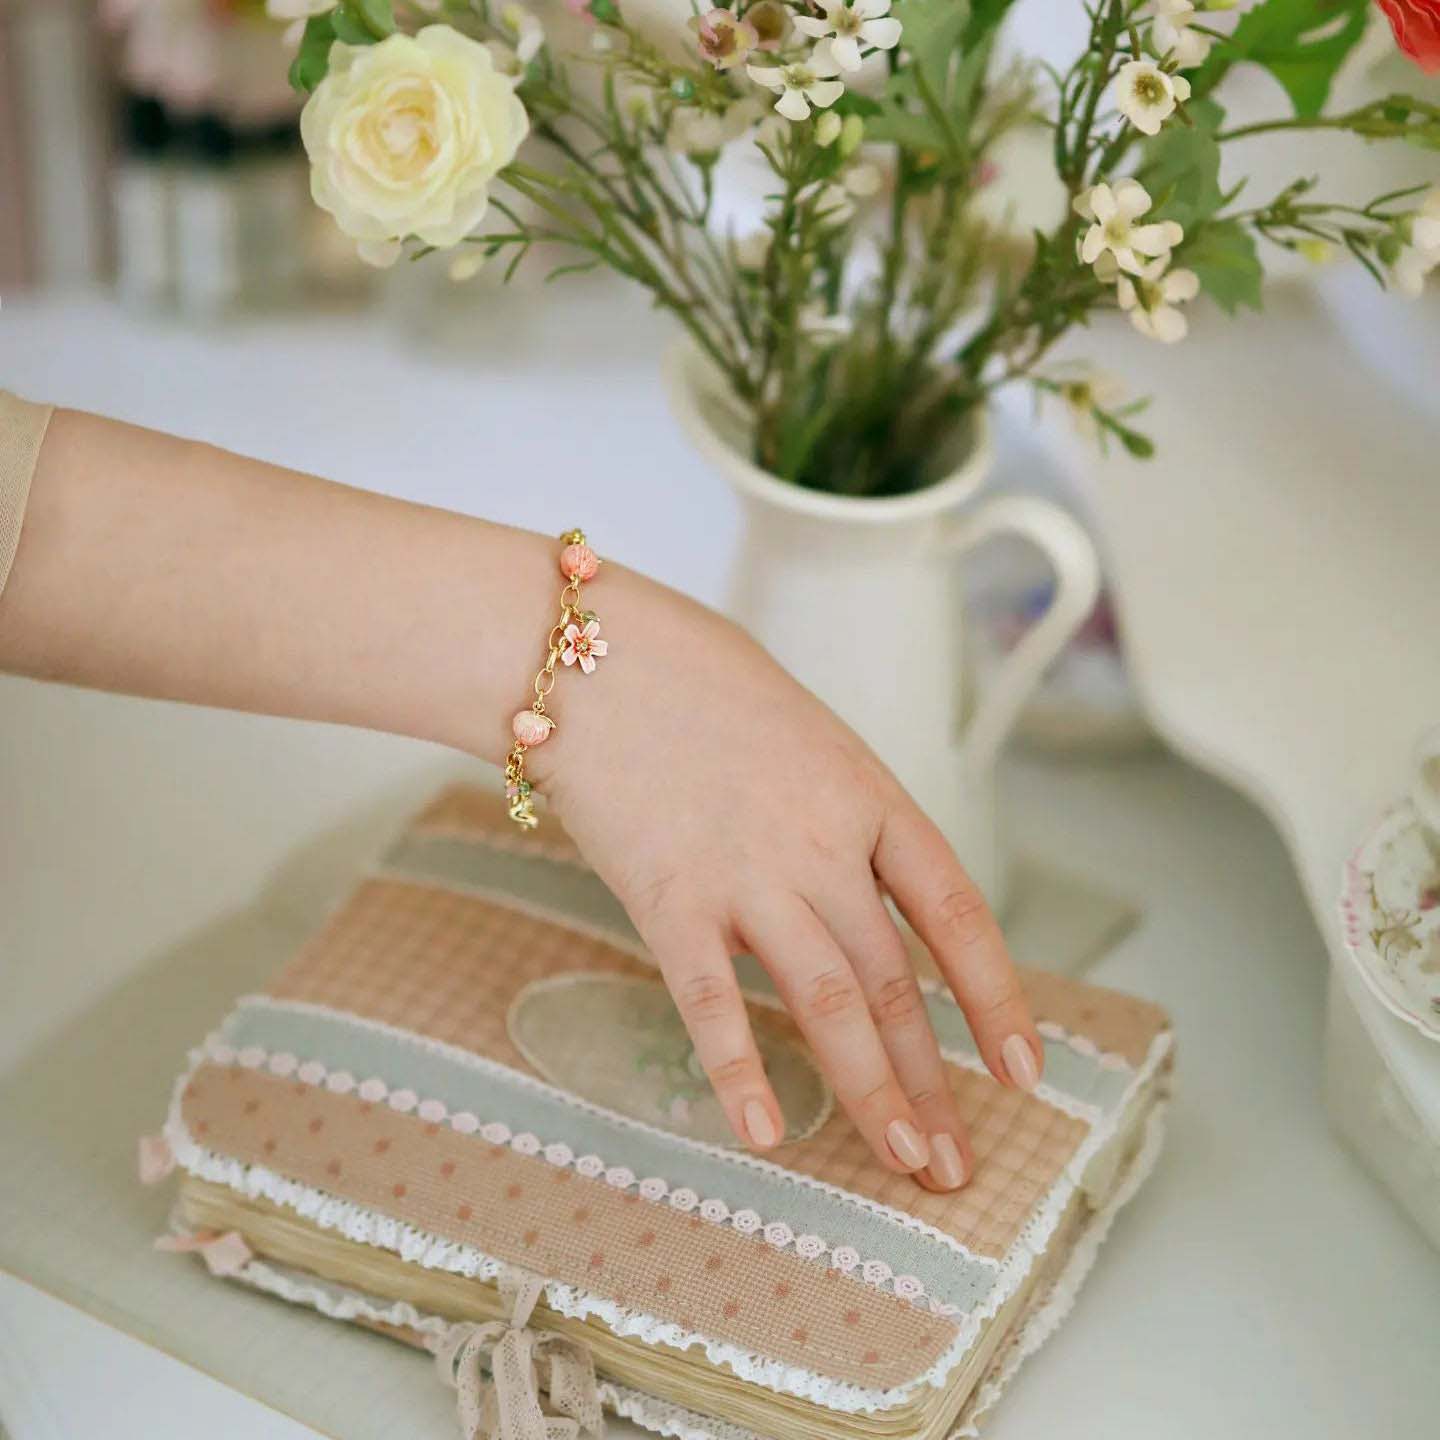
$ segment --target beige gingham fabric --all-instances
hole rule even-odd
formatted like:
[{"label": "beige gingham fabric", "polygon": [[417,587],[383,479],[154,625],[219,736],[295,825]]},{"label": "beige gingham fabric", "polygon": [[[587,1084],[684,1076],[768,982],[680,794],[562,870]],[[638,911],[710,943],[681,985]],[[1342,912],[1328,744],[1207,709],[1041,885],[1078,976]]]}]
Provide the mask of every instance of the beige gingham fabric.
[{"label": "beige gingham fabric", "polygon": [[955,1324],[840,1272],[773,1248],[760,1235],[749,1236],[532,1157],[387,1106],[242,1067],[207,1064],[197,1069],[182,1097],[181,1118],[197,1143],[248,1164],[255,1164],[549,1278],[605,1294],[623,1308],[634,1308],[753,1352],[866,1388],[901,1386],[929,1368],[956,1337]]},{"label": "beige gingham fabric", "polygon": [[[269,988],[272,996],[344,1010],[468,1049],[526,1073],[535,1073],[508,1034],[507,1015],[517,995],[534,980],[565,972],[609,973],[651,977],[654,970],[605,944],[470,895],[392,878],[367,878],[327,926],[276,977]],[[973,1139],[976,1167],[972,1181],[959,1193],[933,1194],[879,1165],[847,1117],[837,1110],[812,1137],[783,1144],[771,1157],[784,1166],[919,1217],[977,1252],[1001,1258],[1088,1131],[1085,1125],[1034,1096],[1004,1088],[990,1078],[950,1065],[948,1072]],[[753,1011],[756,1021],[803,1046],[797,1027],[782,1013],[762,1008]]]},{"label": "beige gingham fabric", "polygon": [[[1137,1066],[1145,1059],[1155,1038],[1170,1025],[1164,1010],[1149,1001],[1053,972],[1021,968],[1022,985],[1037,1021],[1049,1021],[1073,1035],[1084,1037],[1102,1051],[1118,1054]],[[413,822],[413,833],[442,836],[576,864],[582,863],[578,851],[560,826],[551,823],[534,832],[522,832],[510,822],[494,793],[473,786],[453,785],[442,791]],[[912,949],[921,972],[938,979],[938,971],[920,943],[912,936]]]}]

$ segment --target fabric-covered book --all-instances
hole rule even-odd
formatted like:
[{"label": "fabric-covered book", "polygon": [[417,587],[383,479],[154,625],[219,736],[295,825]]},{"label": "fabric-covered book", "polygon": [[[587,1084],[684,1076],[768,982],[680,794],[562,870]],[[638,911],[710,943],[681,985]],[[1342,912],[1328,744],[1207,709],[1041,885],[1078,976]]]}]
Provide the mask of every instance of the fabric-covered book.
[{"label": "fabric-covered book", "polygon": [[457,1393],[462,1433],[499,1440],[564,1440],[601,1432],[605,1410],[680,1440],[969,1435],[1021,1363],[1063,1317],[1116,1209],[1136,1189],[1158,1148],[1172,1047],[1167,1018],[1151,1003],[1039,971],[1023,977],[1046,1047],[1045,1081],[1033,1095],[1000,1086],[984,1070],[961,1012],[935,980],[921,982],[976,1155],[975,1175],[962,1191],[938,1195],[881,1168],[843,1114],[758,963],[736,961],[765,1060],[789,1125],[783,1143],[761,1159],[734,1142],[664,987],[623,910],[558,831],[516,833],[494,794],[458,786],[444,792],[412,823],[309,943],[280,968],[264,993],[242,997],[178,1079],[162,1136],[141,1142],[142,1174],[183,1173],[167,1248],[198,1253],[214,1273],[426,1348]]}]

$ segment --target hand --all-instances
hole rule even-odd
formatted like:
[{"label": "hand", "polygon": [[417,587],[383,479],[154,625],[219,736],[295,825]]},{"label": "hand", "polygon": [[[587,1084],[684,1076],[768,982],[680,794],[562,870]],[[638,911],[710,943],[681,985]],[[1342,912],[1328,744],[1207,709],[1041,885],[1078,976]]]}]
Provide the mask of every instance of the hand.
[{"label": "hand", "polygon": [[937,1189],[955,1189],[971,1175],[972,1155],[906,948],[882,897],[888,892],[927,945],[968,1018],[986,1065],[1002,1083],[1034,1088],[1044,1054],[996,922],[943,837],[865,744],[737,627],[673,592],[609,564],[585,596],[600,614],[609,652],[590,676],[567,671],[551,698],[556,734],[528,758],[529,773],[595,869],[626,907],[666,981],[730,1124],[743,1142],[762,1151],[780,1142],[785,1126],[744,1008],[730,957],[749,951],[766,967],[845,1109],[884,1165]]}]

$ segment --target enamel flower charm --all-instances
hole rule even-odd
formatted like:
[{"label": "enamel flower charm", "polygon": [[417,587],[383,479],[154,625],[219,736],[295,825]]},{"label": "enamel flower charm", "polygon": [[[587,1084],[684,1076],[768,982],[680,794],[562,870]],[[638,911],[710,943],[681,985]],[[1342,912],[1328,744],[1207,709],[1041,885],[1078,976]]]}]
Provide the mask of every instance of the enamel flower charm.
[{"label": "enamel flower charm", "polygon": [[565,666],[572,666],[578,663],[583,673],[590,674],[595,670],[597,659],[606,656],[608,649],[608,643],[598,638],[600,627],[598,620],[592,618],[581,628],[573,622],[567,625],[563,633],[563,642],[560,659]]}]

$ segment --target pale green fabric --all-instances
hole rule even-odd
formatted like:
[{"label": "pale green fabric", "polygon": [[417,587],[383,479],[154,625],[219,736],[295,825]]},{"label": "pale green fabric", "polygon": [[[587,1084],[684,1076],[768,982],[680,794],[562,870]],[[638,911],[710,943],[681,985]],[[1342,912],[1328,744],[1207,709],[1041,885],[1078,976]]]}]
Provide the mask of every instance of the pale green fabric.
[{"label": "pale green fabric", "polygon": [[[593,872],[572,866],[558,871],[553,860],[447,836],[414,834],[402,837],[384,856],[384,872],[476,894],[502,904],[515,904],[611,942],[624,951],[645,957],[641,940],[623,907]],[[1062,1040],[1045,1040],[1045,1084],[1068,1097],[1111,1114],[1118,1108],[1132,1072],[1102,1068],[1093,1058],[1078,1053]],[[928,997],[928,1014],[944,1053],[963,1062],[978,1060],[978,1050],[963,1014],[946,995]],[[754,957],[740,956],[735,962],[742,987],[753,996],[775,997],[774,982]],[[557,874],[563,874],[564,884],[556,884]]]}]

